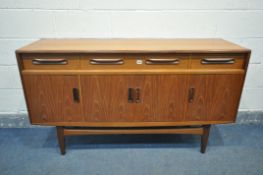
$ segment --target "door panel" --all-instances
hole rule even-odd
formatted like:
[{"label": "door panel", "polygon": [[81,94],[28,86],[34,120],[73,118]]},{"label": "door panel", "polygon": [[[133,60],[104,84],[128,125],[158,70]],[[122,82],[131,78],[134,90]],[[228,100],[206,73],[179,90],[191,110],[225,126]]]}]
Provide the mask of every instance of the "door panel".
[{"label": "door panel", "polygon": [[188,103],[188,106],[186,120],[191,121],[234,121],[235,119],[239,103],[239,99],[241,94],[243,79],[243,74],[236,74],[234,75],[191,75],[189,83],[190,83],[190,88],[195,88],[195,93],[193,101]]},{"label": "door panel", "polygon": [[[84,113],[86,121],[128,121],[139,122],[146,121],[144,122],[165,121],[184,121],[185,109],[187,106],[187,91],[188,75],[118,75],[98,76],[94,75],[90,76],[83,75],[81,78],[81,84]],[[140,90],[139,96],[141,101],[137,102],[129,103],[128,98],[128,89],[130,88]]]},{"label": "door panel", "polygon": [[133,87],[135,90],[139,88],[139,97],[140,101],[136,104],[136,96],[135,99],[135,103],[130,103],[128,117],[134,121],[147,121],[152,122],[156,120],[155,118],[156,114],[156,97],[155,99],[156,93],[156,85],[155,76],[149,75],[148,76],[142,75],[138,75],[136,76],[130,76],[129,81],[129,87]]},{"label": "door panel", "polygon": [[[235,119],[242,87],[243,79],[243,74],[235,75],[80,75],[80,82],[81,86],[79,88],[78,76],[72,75],[23,75],[26,96],[28,104],[28,108],[32,123],[65,122],[78,122],[85,121],[89,122],[93,121],[102,122],[160,122],[158,121],[171,122],[204,121],[234,121]],[[139,101],[131,103],[128,100],[128,88],[139,89]],[[74,102],[72,91],[74,87],[80,90],[80,102]],[[189,102],[189,89],[194,88],[194,93],[193,100]],[[133,99],[138,97],[133,94]]]},{"label": "door panel", "polygon": [[86,121],[106,121],[123,120],[124,115],[127,111],[127,99],[128,79],[121,76],[84,76],[86,75],[80,77],[81,84],[83,104],[83,111]]},{"label": "door panel", "polygon": [[[154,82],[151,76],[143,76],[139,75],[135,76],[125,75],[106,75],[100,76],[83,75],[81,78],[81,85],[83,102],[84,114],[86,121],[147,121],[154,121],[154,111],[153,100],[152,100],[154,91],[152,87]],[[136,103],[135,102],[131,103],[128,100],[128,88],[140,89],[140,102]]]},{"label": "door panel", "polygon": [[156,77],[156,85],[157,83],[156,90],[157,88],[156,93],[155,95],[157,99],[157,107],[156,105],[157,113],[156,120],[159,121],[182,121],[184,120],[185,112],[187,106],[187,102],[188,76],[186,75],[159,75],[157,76]]},{"label": "door panel", "polygon": [[74,87],[78,89],[78,77],[73,75],[74,76],[54,75],[23,75],[24,85],[26,95],[27,99],[28,107],[32,123],[37,123],[60,122],[78,122],[82,121],[82,112],[80,102],[74,102],[72,91]]}]

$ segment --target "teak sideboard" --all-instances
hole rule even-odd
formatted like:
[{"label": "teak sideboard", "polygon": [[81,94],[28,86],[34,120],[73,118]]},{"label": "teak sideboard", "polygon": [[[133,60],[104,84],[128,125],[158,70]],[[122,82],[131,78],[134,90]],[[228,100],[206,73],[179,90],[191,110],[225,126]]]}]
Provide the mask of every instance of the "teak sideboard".
[{"label": "teak sideboard", "polygon": [[61,154],[65,154],[65,136],[75,135],[126,134],[194,134],[201,135],[201,152],[205,153],[211,124],[222,124],[235,122],[250,55],[250,50],[221,39],[175,39],[171,40],[153,39],[41,39],[16,51],[27,107],[31,124],[56,126]]}]

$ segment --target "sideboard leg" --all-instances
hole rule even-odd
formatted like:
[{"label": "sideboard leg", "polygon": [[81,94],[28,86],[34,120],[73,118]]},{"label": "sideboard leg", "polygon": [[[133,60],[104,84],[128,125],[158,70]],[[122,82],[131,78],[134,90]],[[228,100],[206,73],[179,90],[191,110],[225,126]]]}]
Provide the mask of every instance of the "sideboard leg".
[{"label": "sideboard leg", "polygon": [[206,125],[204,126],[203,127],[203,134],[201,136],[201,151],[200,149],[201,153],[205,153],[207,144],[208,143],[208,139],[211,125]]},{"label": "sideboard leg", "polygon": [[64,130],[63,126],[58,126],[56,127],[57,131],[57,137],[60,149],[61,155],[65,155],[65,143]]}]

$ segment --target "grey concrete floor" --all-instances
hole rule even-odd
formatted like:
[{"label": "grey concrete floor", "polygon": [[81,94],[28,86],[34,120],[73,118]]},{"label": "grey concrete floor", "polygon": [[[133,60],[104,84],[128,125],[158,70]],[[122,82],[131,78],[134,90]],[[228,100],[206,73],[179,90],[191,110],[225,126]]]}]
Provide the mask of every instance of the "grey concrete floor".
[{"label": "grey concrete floor", "polygon": [[191,135],[137,135],[97,136],[81,136],[67,137],[67,152],[65,156],[60,155],[57,144],[55,128],[5,128],[0,129],[0,175],[4,175],[21,174],[25,175],[48,174],[66,175],[70,174],[111,175],[168,175],[183,174],[192,175],[196,174],[207,175],[227,174],[248,175],[263,175],[263,125],[257,125],[237,124],[235,125],[218,125],[212,127],[207,151],[204,155],[199,152],[200,137]]}]

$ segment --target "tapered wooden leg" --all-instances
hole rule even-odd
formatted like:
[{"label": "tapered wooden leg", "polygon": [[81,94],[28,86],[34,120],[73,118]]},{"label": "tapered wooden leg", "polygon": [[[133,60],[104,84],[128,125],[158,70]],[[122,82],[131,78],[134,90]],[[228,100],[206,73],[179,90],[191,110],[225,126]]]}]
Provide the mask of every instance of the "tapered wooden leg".
[{"label": "tapered wooden leg", "polygon": [[201,153],[205,153],[207,144],[208,143],[208,139],[211,125],[206,125],[204,126],[203,127],[203,134],[201,136],[201,151],[200,149]]},{"label": "tapered wooden leg", "polygon": [[57,131],[57,137],[60,149],[61,155],[64,155],[65,153],[65,141],[64,132],[64,128],[62,126],[58,126],[56,127]]}]

